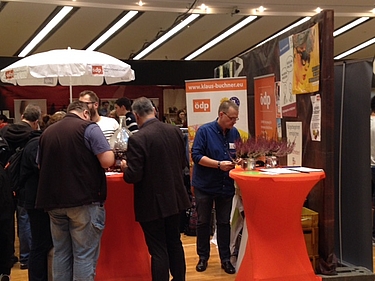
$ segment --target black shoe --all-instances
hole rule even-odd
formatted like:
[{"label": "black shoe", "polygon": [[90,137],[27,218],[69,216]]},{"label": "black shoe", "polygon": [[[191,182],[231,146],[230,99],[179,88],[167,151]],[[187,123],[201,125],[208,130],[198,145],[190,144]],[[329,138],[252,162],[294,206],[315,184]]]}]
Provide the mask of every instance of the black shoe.
[{"label": "black shoe", "polygon": [[19,260],[17,256],[13,255],[11,258],[12,263],[14,264],[18,262]]},{"label": "black shoe", "polygon": [[201,259],[199,259],[199,261],[196,267],[196,271],[198,272],[202,272],[206,270],[208,264],[207,260]]},{"label": "black shoe", "polygon": [[225,261],[227,262],[223,262],[221,265],[222,269],[224,269],[224,271],[228,274],[234,274],[236,272],[234,267],[233,266],[230,262],[231,261]]},{"label": "black shoe", "polygon": [[9,275],[1,274],[0,277],[0,281],[10,281],[10,276]]},{"label": "black shoe", "polygon": [[20,269],[23,270],[28,269],[28,264],[21,263],[20,265]]}]

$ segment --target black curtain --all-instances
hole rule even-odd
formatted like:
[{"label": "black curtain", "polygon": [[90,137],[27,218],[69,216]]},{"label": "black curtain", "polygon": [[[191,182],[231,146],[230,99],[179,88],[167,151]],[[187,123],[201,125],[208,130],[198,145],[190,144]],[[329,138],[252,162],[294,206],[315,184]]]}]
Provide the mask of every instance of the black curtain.
[{"label": "black curtain", "polygon": [[371,270],[373,266],[372,251],[372,243],[371,184],[370,157],[370,106],[372,79],[372,61],[339,62],[335,66],[335,146],[335,186],[335,252],[340,262],[363,266]]}]

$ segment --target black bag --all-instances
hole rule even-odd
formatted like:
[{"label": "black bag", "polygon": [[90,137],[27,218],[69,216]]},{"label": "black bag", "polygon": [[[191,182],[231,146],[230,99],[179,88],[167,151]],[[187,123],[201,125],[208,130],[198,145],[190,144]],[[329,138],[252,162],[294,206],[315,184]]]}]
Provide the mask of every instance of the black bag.
[{"label": "black bag", "polygon": [[9,159],[12,153],[7,141],[0,135],[0,163],[2,167],[6,167],[5,166]]},{"label": "black bag", "polygon": [[16,193],[16,195],[20,188],[19,182],[21,161],[24,148],[17,148],[15,154],[11,155],[7,163],[4,168],[9,178],[12,191]]}]

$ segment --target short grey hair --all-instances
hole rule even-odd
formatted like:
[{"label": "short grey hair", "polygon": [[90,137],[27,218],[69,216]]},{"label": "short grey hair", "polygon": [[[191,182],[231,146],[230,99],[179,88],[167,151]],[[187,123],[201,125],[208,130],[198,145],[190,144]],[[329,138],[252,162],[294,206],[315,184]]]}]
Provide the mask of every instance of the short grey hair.
[{"label": "short grey hair", "polygon": [[140,97],[133,102],[132,107],[133,112],[137,113],[140,117],[143,117],[148,115],[154,112],[154,108],[152,103],[151,100],[145,97]]},{"label": "short grey hair", "polygon": [[41,115],[41,109],[38,105],[32,104],[28,104],[30,105],[27,105],[22,115],[22,118],[30,122],[34,122],[40,119]]}]

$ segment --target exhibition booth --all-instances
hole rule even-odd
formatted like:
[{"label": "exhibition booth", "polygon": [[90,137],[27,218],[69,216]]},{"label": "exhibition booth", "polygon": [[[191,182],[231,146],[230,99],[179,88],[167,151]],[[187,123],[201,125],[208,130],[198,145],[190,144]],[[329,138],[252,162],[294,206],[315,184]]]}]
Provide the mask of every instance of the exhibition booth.
[{"label": "exhibition booth", "polygon": [[[130,63],[136,73],[136,81],[112,86],[88,87],[78,86],[73,88],[73,99],[83,90],[90,89],[95,91],[101,99],[112,100],[125,96],[131,99],[144,96],[157,100],[161,119],[173,104],[166,104],[166,100],[173,102],[173,90],[184,89],[185,80],[219,78],[226,72],[230,78],[241,77],[247,81],[244,100],[247,110],[246,123],[249,135],[257,135],[256,123],[257,83],[261,77],[272,75],[274,93],[282,92],[283,71],[280,66],[283,62],[280,53],[280,42],[284,39],[304,32],[312,27],[316,28],[319,52],[316,56],[319,86],[294,95],[295,100],[276,118],[280,120],[276,125],[282,137],[286,137],[289,124],[298,125],[301,145],[299,165],[323,169],[324,173],[301,174],[275,179],[271,177],[242,175],[235,170],[231,173],[242,191],[249,236],[242,265],[238,272],[237,280],[325,280],[324,276],[338,275],[338,267],[354,265],[372,271],[373,263],[371,237],[371,193],[369,161],[369,113],[370,97],[373,74],[371,61],[333,63],[333,11],[327,10],[313,17],[308,21],[280,36],[227,62],[204,63],[204,72],[198,62],[191,64],[189,72],[184,68],[164,68],[160,71],[150,62]],[[107,176],[108,182],[107,219],[97,271],[97,280],[150,280],[150,262],[142,232],[134,218],[133,201],[133,186],[125,183],[119,175]],[[11,116],[15,116],[17,110],[14,106],[16,100],[41,99],[46,101],[45,113],[66,108],[69,100],[69,92],[64,86],[48,87],[18,87],[1,84],[0,89],[1,111],[8,110]],[[304,243],[300,218],[303,205],[318,213],[319,256],[314,269],[309,260]],[[154,74],[160,77],[159,81],[144,82]],[[173,81],[166,81],[172,72],[180,76]],[[138,269],[124,268],[121,264],[133,264]],[[315,115],[315,103],[319,101],[319,116]],[[288,165],[288,158],[280,158],[281,165]],[[283,218],[279,221],[273,221],[274,217]],[[154,86],[167,84],[173,86]],[[231,71],[222,71],[229,67]],[[165,90],[170,90],[168,97]]]}]

